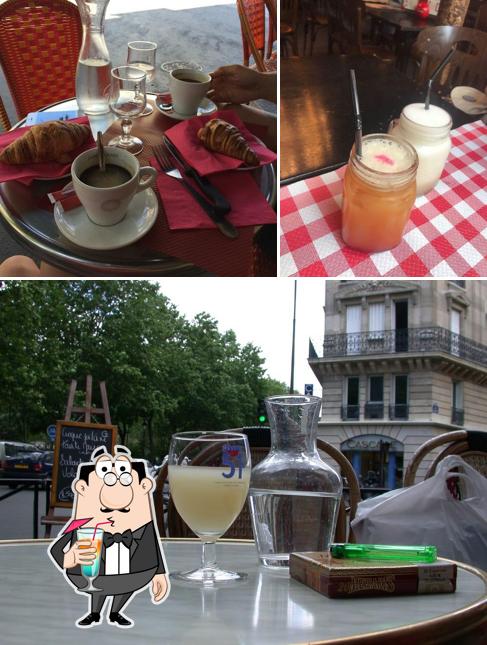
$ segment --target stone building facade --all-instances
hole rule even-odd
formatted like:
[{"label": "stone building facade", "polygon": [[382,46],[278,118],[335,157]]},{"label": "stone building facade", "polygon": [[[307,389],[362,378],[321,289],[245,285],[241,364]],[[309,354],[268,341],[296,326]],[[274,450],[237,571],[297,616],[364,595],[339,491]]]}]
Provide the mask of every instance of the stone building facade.
[{"label": "stone building facade", "polygon": [[[309,357],[309,363],[323,387],[323,403],[319,434],[347,455],[359,476],[362,486],[387,489],[401,486],[405,468],[417,448],[432,436],[458,429],[487,430],[487,281],[344,281],[326,282],[325,331],[322,357]],[[417,476],[423,478],[429,462],[425,461]]]}]

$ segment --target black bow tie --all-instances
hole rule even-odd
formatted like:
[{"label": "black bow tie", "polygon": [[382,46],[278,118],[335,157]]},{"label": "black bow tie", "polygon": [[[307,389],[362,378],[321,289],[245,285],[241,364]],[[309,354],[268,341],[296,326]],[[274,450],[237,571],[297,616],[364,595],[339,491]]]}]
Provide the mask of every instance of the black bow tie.
[{"label": "black bow tie", "polygon": [[128,529],[122,533],[117,533],[113,534],[105,532],[103,537],[103,541],[105,548],[109,548],[111,546],[115,543],[120,543],[124,544],[129,549],[133,540],[133,535],[132,530]]}]

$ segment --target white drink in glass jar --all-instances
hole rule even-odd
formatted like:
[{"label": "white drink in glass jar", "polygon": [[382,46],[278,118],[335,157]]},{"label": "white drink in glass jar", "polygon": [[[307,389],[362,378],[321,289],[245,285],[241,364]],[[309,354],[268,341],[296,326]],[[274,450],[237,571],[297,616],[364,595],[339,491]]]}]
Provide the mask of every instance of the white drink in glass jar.
[{"label": "white drink in glass jar", "polygon": [[180,515],[192,530],[198,535],[204,535],[206,540],[213,534],[216,540],[229,528],[240,512],[243,506],[247,495],[250,479],[250,468],[242,468],[242,478],[236,477],[225,479],[220,468],[201,466],[173,466],[169,465],[168,472],[171,494],[175,505]]},{"label": "white drink in glass jar", "polygon": [[417,184],[417,196],[424,195],[434,188],[442,173],[451,148],[450,132],[452,123],[450,115],[440,107],[432,105],[426,111],[424,103],[414,103],[406,106],[403,110],[399,119],[392,123],[388,133],[408,141],[416,149],[419,159],[419,163],[416,180]]}]

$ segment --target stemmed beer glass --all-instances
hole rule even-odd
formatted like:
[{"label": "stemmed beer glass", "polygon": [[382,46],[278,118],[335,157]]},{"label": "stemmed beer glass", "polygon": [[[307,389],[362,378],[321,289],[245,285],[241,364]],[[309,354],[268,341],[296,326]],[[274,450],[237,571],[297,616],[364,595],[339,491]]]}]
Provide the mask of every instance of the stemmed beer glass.
[{"label": "stemmed beer glass", "polygon": [[[154,80],[155,72],[157,44],[149,41],[133,41],[128,43],[127,65],[137,67],[146,73],[146,83],[150,83]],[[144,110],[139,116],[148,116],[154,111],[151,105],[147,104]]]},{"label": "stemmed beer glass", "polygon": [[223,570],[216,563],[215,543],[226,531],[238,516],[246,500],[250,481],[251,461],[248,440],[244,434],[233,432],[201,432],[185,432],[174,434],[171,439],[168,463],[168,473],[171,496],[177,510],[181,517],[202,542],[202,566],[190,571],[171,574],[172,578],[204,585],[240,580],[247,574]]},{"label": "stemmed beer glass", "polygon": [[110,140],[107,145],[123,148],[135,155],[139,154],[143,148],[142,140],[130,134],[132,127],[132,118],[141,114],[146,106],[146,73],[137,67],[127,66],[120,66],[111,69],[111,81],[109,103],[111,109],[114,113],[122,118],[122,134]]}]

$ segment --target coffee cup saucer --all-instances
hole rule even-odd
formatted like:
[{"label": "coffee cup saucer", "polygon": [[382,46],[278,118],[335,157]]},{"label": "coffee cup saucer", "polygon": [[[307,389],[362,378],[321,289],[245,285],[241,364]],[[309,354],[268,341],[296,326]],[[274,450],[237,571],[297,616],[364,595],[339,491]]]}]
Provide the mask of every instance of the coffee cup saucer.
[{"label": "coffee cup saucer", "polygon": [[123,220],[116,224],[108,226],[101,226],[94,223],[90,220],[83,205],[65,212],[57,201],[54,206],[54,218],[59,231],[69,240],[78,246],[93,250],[112,250],[128,246],[143,237],[152,227],[156,220],[158,212],[158,202],[157,197],[153,189],[149,187],[133,196]]},{"label": "coffee cup saucer", "polygon": [[171,95],[166,93],[157,95],[154,103],[157,109],[163,114],[172,119],[181,121],[184,120],[188,120],[196,116],[200,116],[210,114],[217,111],[217,105],[207,97],[203,98],[198,108],[196,115],[183,115],[175,111],[171,103]]}]

